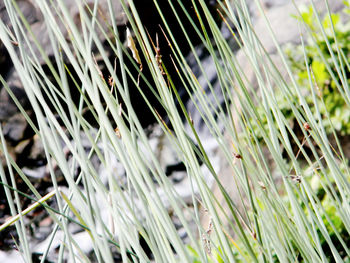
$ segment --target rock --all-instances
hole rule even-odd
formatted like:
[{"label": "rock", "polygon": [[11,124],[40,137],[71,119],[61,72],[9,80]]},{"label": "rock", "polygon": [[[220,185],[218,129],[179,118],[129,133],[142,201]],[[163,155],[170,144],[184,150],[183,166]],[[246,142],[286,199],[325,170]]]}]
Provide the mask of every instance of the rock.
[{"label": "rock", "polygon": [[[3,88],[0,92],[0,121],[7,121],[12,117],[19,112],[19,111],[15,103],[10,96],[5,88]],[[23,107],[27,108],[28,104],[28,99],[26,94],[23,88],[22,87],[14,86],[10,86],[9,88]]]},{"label": "rock", "polygon": [[5,251],[0,251],[0,262],[5,263],[11,263],[15,262],[20,263],[25,263],[25,262],[19,251],[15,250],[6,253]]},{"label": "rock", "polygon": [[[55,57],[47,29],[47,22],[43,18],[31,25],[31,30],[33,33],[35,38],[40,44],[47,58]],[[112,23],[109,15],[105,16],[104,14],[109,14],[108,4],[108,0],[99,1],[98,11],[96,15],[97,20],[108,35],[109,26]],[[79,31],[82,32],[80,11],[75,1],[64,0],[65,7],[69,10],[70,15],[73,19],[74,23]],[[123,26],[127,23],[127,19],[124,13],[120,1],[112,1],[113,12],[115,15],[116,25]],[[65,25],[66,22],[62,22],[59,16],[55,15],[55,20],[62,35],[69,43],[71,40],[70,31],[68,31]],[[35,44],[34,38],[30,36],[30,41],[29,45],[33,48],[35,54],[34,56],[38,58],[41,64],[46,64],[45,59],[41,54]],[[90,13],[89,8],[92,10],[94,7],[94,0],[89,0],[85,2],[90,8],[84,7],[88,17]],[[104,35],[96,24],[96,30],[101,43],[106,39]],[[37,4],[36,9],[37,13],[45,12],[45,9]],[[29,48],[26,44],[25,49],[28,54],[32,54]],[[51,6],[51,10],[55,10],[56,7]],[[112,37],[110,33],[108,37]],[[53,6],[55,3],[51,3]],[[65,59],[65,54],[63,53]]]},{"label": "rock", "polygon": [[[264,10],[267,11],[270,9],[280,6],[286,5],[286,4],[290,3],[290,0],[260,0],[261,5]],[[256,4],[255,0],[246,0],[246,3],[248,7],[251,17],[253,21],[260,17],[259,9]]]},{"label": "rock", "polygon": [[27,128],[28,124],[25,118],[21,113],[17,113],[9,119],[3,128],[3,133],[6,139],[7,139],[13,142],[17,142],[24,138],[25,132]]},{"label": "rock", "polygon": [[43,179],[45,175],[46,169],[46,167],[45,166],[41,166],[37,168],[28,167],[24,167],[23,166],[22,171],[26,177],[27,176],[31,181],[40,180],[38,179]]},{"label": "rock", "polygon": [[[39,19],[39,14],[32,0],[17,0],[16,3],[19,9],[27,20],[29,24],[32,24]],[[0,5],[0,15],[3,23],[11,28],[12,28],[10,19],[7,11],[5,5],[4,1],[2,1]]]},{"label": "rock", "polygon": [[[296,19],[293,15],[297,15],[297,12],[294,3],[289,3],[282,6],[278,6],[267,11],[266,16],[271,25],[272,30],[278,43],[281,47],[286,44],[297,44],[301,42],[300,35],[306,31],[303,27],[301,32]],[[277,54],[277,48],[270,34],[267,26],[264,17],[258,18],[253,26],[255,32],[262,45],[271,58],[273,62],[284,78],[288,80],[288,75],[282,62],[279,54]],[[250,60],[245,54],[244,50],[240,50],[236,56],[237,62],[242,68],[247,80],[245,81],[246,85],[250,84],[254,88],[258,88],[258,84],[256,76],[258,74],[252,65]],[[344,3],[340,0],[330,1],[329,5],[331,12],[338,12],[344,8]],[[327,10],[324,1],[315,1],[316,8],[320,14],[324,14]],[[295,2],[297,6],[305,5],[309,5],[309,0],[299,0]],[[264,72],[261,67],[258,72]]]},{"label": "rock", "polygon": [[[27,0],[17,0],[16,3],[19,9],[27,20],[29,24],[32,24],[38,20],[38,14],[36,11],[35,7],[32,2],[33,1]],[[13,65],[12,64],[11,60],[7,51],[1,40],[0,41],[0,75],[4,78],[6,79],[8,73],[11,69]],[[11,21],[5,6],[5,2],[1,0],[0,5],[0,16],[3,23],[8,26],[9,30],[13,32],[12,26],[11,25]]]},{"label": "rock", "polygon": [[22,154],[29,145],[30,145],[31,141],[30,139],[25,139],[27,140],[20,141],[15,147],[15,153],[18,155]]},{"label": "rock", "polygon": [[[300,33],[297,21],[295,17],[292,16],[298,16],[294,3],[289,3],[289,4],[282,6],[274,8],[267,12],[267,17],[271,24],[272,29],[280,46],[289,43],[296,44],[300,43]],[[276,51],[276,47],[268,31],[264,18],[260,18],[254,27],[256,33],[262,44],[268,53],[273,53]],[[339,0],[334,0],[329,3],[330,8],[331,12],[336,12],[341,11],[344,7],[343,1]],[[327,13],[327,8],[324,3],[324,1],[315,1],[317,10],[321,14]],[[298,7],[302,5],[310,5],[310,0],[300,0],[295,2]],[[302,29],[302,34],[306,30]]]},{"label": "rock", "polygon": [[[28,24],[31,25],[31,30],[39,43],[43,49],[48,58],[54,56],[53,51],[47,30],[47,21],[45,21],[42,12],[46,12],[44,6],[40,6],[36,1],[26,0],[18,0],[16,2],[23,15],[27,20]],[[103,29],[107,32],[111,23],[111,17],[103,14],[109,14],[108,4],[108,0],[101,0],[98,7],[97,18],[98,22],[101,24]],[[76,26],[81,30],[81,19],[79,13],[79,8],[75,1],[65,0],[63,2],[73,18]],[[127,18],[124,14],[120,1],[112,1],[112,8],[115,15],[116,24],[124,26],[127,22]],[[0,8],[0,15],[4,24],[9,26],[10,30],[12,29],[11,22],[3,2]],[[57,14],[55,17],[58,27],[66,39],[70,39],[68,31],[65,26],[65,22],[61,21],[59,16]],[[30,45],[33,49],[36,57],[41,58],[42,65],[46,63],[41,56],[39,51],[34,42],[33,38],[29,35]],[[86,2],[89,8],[93,9],[95,0],[88,0]],[[53,11],[57,6],[54,7],[55,3],[48,2],[49,7]],[[32,54],[26,43],[24,47],[28,54]],[[105,39],[104,36],[101,31],[99,36],[102,43]],[[3,44],[0,41],[0,51]],[[89,13],[88,7],[84,10]]]},{"label": "rock", "polygon": [[43,144],[39,136],[38,135],[34,135],[33,140],[33,144],[30,151],[29,155],[29,159],[34,160],[36,160],[45,159],[45,155],[44,148]]},{"label": "rock", "polygon": [[[23,139],[19,137],[20,132],[24,136],[25,127],[27,127],[27,123],[22,115],[19,110],[16,104],[5,88],[3,87],[0,91],[0,122],[2,122],[6,131],[4,131],[4,135],[10,135],[7,137],[14,141],[18,141]],[[7,85],[20,104],[24,110],[26,110],[28,115],[31,116],[32,113],[30,104],[26,93],[20,80],[18,73],[12,69],[9,75],[10,80],[7,80]],[[9,133],[11,129],[13,134],[11,136]],[[15,128],[17,133],[13,133]],[[14,126],[21,125],[17,127]],[[24,129],[21,131],[19,130]]]}]

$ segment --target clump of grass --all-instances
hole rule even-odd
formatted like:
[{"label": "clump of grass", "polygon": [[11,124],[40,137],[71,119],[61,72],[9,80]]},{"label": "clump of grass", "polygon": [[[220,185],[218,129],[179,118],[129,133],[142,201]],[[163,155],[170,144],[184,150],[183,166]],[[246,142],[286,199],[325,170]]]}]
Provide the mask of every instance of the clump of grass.
[{"label": "clump of grass", "polygon": [[[57,0],[53,9],[47,1],[38,0],[38,8],[44,19],[55,54],[51,61],[41,53],[57,83],[56,87],[45,74],[37,53],[25,51],[25,43],[39,45],[37,41],[29,42],[30,28],[14,1],[4,0],[14,29],[12,33],[0,20],[0,38],[9,53],[36,116],[36,123],[32,122],[11,92],[4,79],[0,80],[43,143],[50,170],[52,188],[57,205],[55,210],[41,202],[55,224],[50,240],[55,240],[58,231],[64,236],[60,241],[58,263],[67,257],[69,262],[90,262],[68,226],[77,222],[88,234],[97,262],[113,262],[112,246],[118,249],[124,262],[261,262],[324,262],[331,260],[342,262],[349,258],[348,241],[345,237],[350,228],[349,215],[349,172],[344,154],[335,152],[329,143],[321,115],[312,73],[306,66],[314,108],[310,107],[302,93],[302,88],[295,78],[284,54],[266,20],[267,29],[292,83],[286,83],[272,63],[254,32],[245,1],[218,1],[223,21],[236,29],[229,28],[251,64],[258,81],[258,91],[249,86],[232,49],[224,37],[203,0],[193,1],[198,17],[188,17],[191,21],[198,20],[201,27],[196,29],[206,50],[212,57],[225,101],[225,108],[217,106],[203,90],[188,64],[181,48],[182,41],[187,41],[204,76],[205,70],[184,27],[185,39],[175,39],[164,16],[164,33],[169,41],[176,72],[169,72],[160,59],[161,50],[155,50],[132,1],[120,1],[134,33],[133,41],[139,45],[138,52],[148,59],[142,65],[135,60],[136,46],[129,42],[134,58],[121,42],[112,11],[105,16],[111,19],[110,28],[114,39],[108,42],[119,62],[122,78],[118,77],[96,32],[104,28],[96,18],[97,5],[86,9],[84,1],[79,1],[82,32],[78,30],[63,1]],[[153,88],[169,119],[167,125],[144,96],[145,100],[184,166],[193,188],[198,188],[198,194],[192,193],[194,208],[190,216],[198,228],[193,233],[184,212],[188,207],[175,190],[151,149],[149,142],[131,101],[129,87],[134,84],[142,95],[145,89]],[[206,142],[200,138],[172,80],[176,73],[184,89],[188,92],[212,137],[216,139],[220,153],[233,172],[232,176],[242,196],[242,210],[234,201],[220,181],[220,174],[214,168],[204,146]],[[19,236],[18,249],[27,262],[31,262],[31,248],[20,200],[20,194],[16,189],[15,176],[21,177],[37,200],[43,198],[16,164],[7,150],[1,129],[1,153],[6,157],[7,169],[0,169],[1,178],[13,217],[19,215],[15,225]],[[305,142],[300,142],[276,101],[275,91],[269,83],[276,83],[302,132]],[[157,189],[161,189],[172,211],[186,231],[190,244],[184,244],[177,232],[166,206]],[[203,177],[202,162],[211,173],[223,197],[225,210]],[[117,158],[127,174],[127,187],[118,184],[110,159]],[[101,75],[93,54],[101,56],[119,96],[114,95],[109,84]],[[91,160],[92,155],[97,156],[107,175],[107,184],[103,183]],[[327,204],[318,196],[319,190],[311,186],[309,177],[319,177],[322,188],[327,194]],[[56,162],[68,187],[64,190],[59,187],[51,160]],[[83,110],[86,106],[90,109],[98,125],[96,133],[84,116]],[[210,229],[200,224],[200,205],[205,208],[210,220]],[[152,81],[142,87],[138,86],[144,68],[150,70]],[[127,55],[138,71],[136,75],[123,62],[123,53]],[[71,90],[75,88],[79,90],[80,98],[78,105],[72,103]],[[338,69],[335,74],[340,74],[345,65],[333,55],[332,60]],[[68,162],[62,150],[62,141],[72,155],[72,162]],[[59,20],[70,34],[68,41],[58,29]],[[87,153],[83,146],[82,138],[88,138],[91,144],[91,151]],[[344,86],[341,95],[348,102],[349,86]],[[299,163],[300,155],[306,160],[309,173]],[[82,84],[72,88],[68,82],[69,77]],[[76,77],[68,71],[65,56],[75,71]],[[286,150],[290,164],[281,155],[281,146]],[[42,257],[43,262],[51,249],[49,242]],[[325,30],[316,11],[314,11],[320,28]],[[307,154],[303,146],[306,141],[312,152]],[[298,145],[298,154],[292,150],[292,141]],[[281,184],[277,184],[273,174],[278,174]],[[191,128],[187,131],[182,116]],[[273,160],[274,172],[267,160]],[[269,128],[261,125],[265,118]],[[75,176],[76,167],[80,167],[79,175]],[[175,97],[180,103],[180,111],[175,102]],[[144,241],[151,253],[146,253]],[[225,125],[225,134],[219,127]],[[339,163],[344,165],[345,169],[339,169]],[[342,54],[339,47],[334,53]],[[195,138],[196,148],[191,138]],[[290,99],[293,93],[297,98]]]}]

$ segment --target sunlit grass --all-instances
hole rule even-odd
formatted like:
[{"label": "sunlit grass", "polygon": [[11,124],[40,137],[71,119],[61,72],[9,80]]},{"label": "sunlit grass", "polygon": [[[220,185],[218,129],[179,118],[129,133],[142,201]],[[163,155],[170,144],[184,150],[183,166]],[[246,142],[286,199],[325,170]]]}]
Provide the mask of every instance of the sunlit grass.
[{"label": "sunlit grass", "polygon": [[[54,1],[54,9],[48,1],[37,0],[39,11],[44,18],[55,56],[49,59],[30,33],[30,27],[13,1],[5,0],[13,27],[11,32],[0,20],[0,38],[8,51],[36,116],[36,123],[26,118],[43,144],[50,172],[52,187],[49,191],[55,196],[57,207],[51,210],[8,153],[4,137],[1,129],[1,153],[5,156],[7,167],[0,169],[1,177],[19,238],[18,249],[27,262],[31,262],[31,248],[24,218],[26,211],[20,205],[21,192],[17,191],[15,176],[19,175],[28,186],[36,200],[46,209],[55,225],[50,239],[55,240],[58,232],[63,232],[63,238],[60,242],[58,263],[68,256],[68,262],[89,262],[70,229],[69,224],[78,224],[87,232],[98,262],[113,262],[112,246],[117,248],[125,262],[196,262],[225,262],[328,262],[328,257],[340,262],[349,257],[349,250],[333,220],[334,213],[343,224],[345,233],[350,231],[348,169],[340,169],[339,163],[346,163],[344,157],[334,152],[323,126],[316,98],[317,94],[312,72],[308,72],[316,112],[312,112],[280,46],[266,20],[266,32],[275,44],[283,66],[289,77],[288,83],[279,73],[254,31],[245,1],[223,1],[218,4],[224,24],[233,26],[230,31],[245,54],[257,80],[257,87],[251,86],[235,56],[235,52],[223,35],[203,0],[196,1],[197,17],[192,17],[183,9],[194,25],[199,21],[198,33],[215,66],[225,102],[223,108],[214,94],[214,102],[209,97],[209,91],[204,91],[188,64],[181,48],[182,41],[187,41],[202,73],[207,74],[184,27],[185,38],[180,40],[173,36],[165,16],[163,29],[171,47],[174,66],[177,71],[172,72],[161,63],[157,51],[139,17],[132,1],[120,0],[138,48],[130,41],[127,48],[121,42],[112,8],[112,2],[108,0],[110,13],[105,15],[110,31],[104,33],[106,37],[113,36],[108,42],[115,55],[121,78],[116,75],[114,62],[110,59],[97,33],[104,28],[96,17],[97,7],[84,8],[84,1],[76,1],[80,8],[81,29],[77,27],[62,0]],[[169,122],[165,122],[149,102],[148,105],[178,157],[183,163],[192,188],[193,209],[189,209],[176,191],[154,153],[134,108],[130,95],[132,85],[137,87],[131,92],[141,92],[153,88],[166,112]],[[223,161],[232,171],[232,182],[238,185],[237,192],[242,199],[239,205],[227,191],[228,185],[222,185],[221,178],[205,149],[206,141],[200,136],[176,89],[179,84],[188,92],[212,137],[216,140]],[[303,134],[303,141],[299,141],[290,123],[281,112],[275,94],[277,88],[287,102]],[[311,183],[310,177],[318,177],[328,197],[329,207],[324,207]],[[184,228],[189,238],[189,244],[185,244],[178,234],[169,214],[169,206]],[[205,180],[201,163],[207,167],[223,197],[219,200]],[[127,182],[122,186],[118,181],[111,159],[117,159],[125,171]],[[100,55],[114,83],[111,87],[96,63],[95,54]],[[97,156],[106,173],[104,182],[90,159],[93,155]],[[61,190],[53,163],[57,164],[68,186]],[[150,79],[144,87],[137,86],[145,68],[150,70]],[[40,63],[42,59],[46,61],[57,85],[47,77]],[[94,129],[84,116],[85,109],[90,109],[97,124]],[[201,208],[206,210],[205,215],[210,218],[210,226],[201,226]],[[73,103],[70,89],[78,89],[80,93],[79,105]],[[349,86],[339,84],[342,96],[348,102]],[[76,74],[75,86],[69,85],[69,78],[75,78],[66,65],[67,60]],[[337,74],[343,74],[343,67],[333,55]],[[68,162],[62,148],[63,143],[72,155],[72,161]],[[134,52],[142,53],[147,62],[140,64]],[[82,144],[87,137],[92,149],[87,153]],[[340,242],[346,254],[341,256],[334,242]],[[141,236],[151,251],[151,257],[140,243]],[[58,28],[58,23],[64,24],[69,39]],[[124,59],[132,60],[133,70],[125,66]],[[42,258],[42,263],[52,248],[49,243]],[[311,154],[303,150],[306,141],[311,150]],[[28,53],[24,43],[33,43]],[[192,231],[190,221],[195,222],[197,229]],[[171,82],[176,74],[181,83]],[[296,154],[291,147],[294,143],[299,149]],[[210,93],[215,91],[207,78]],[[0,81],[13,97],[4,80]],[[302,28],[306,26],[302,21],[296,21]],[[257,6],[264,18],[263,7]],[[175,104],[175,97],[179,100],[180,108]],[[281,148],[285,151],[286,158],[281,155]],[[184,214],[190,210],[190,220]],[[17,107],[25,114],[17,100]],[[74,176],[79,166],[80,175]],[[326,253],[324,243],[330,249]],[[306,32],[301,38],[305,42]],[[133,75],[135,67],[139,72]]]}]

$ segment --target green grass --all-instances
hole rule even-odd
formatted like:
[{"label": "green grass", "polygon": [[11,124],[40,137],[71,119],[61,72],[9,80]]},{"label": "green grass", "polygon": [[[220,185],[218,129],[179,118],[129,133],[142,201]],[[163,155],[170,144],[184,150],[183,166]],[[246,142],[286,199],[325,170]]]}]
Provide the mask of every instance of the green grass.
[{"label": "green grass", "polygon": [[[193,188],[197,186],[198,194],[192,193],[194,207],[191,211],[176,192],[152,150],[144,130],[130,100],[130,85],[138,85],[138,79],[144,77],[136,60],[133,65],[140,71],[135,75],[125,64],[121,54],[131,52],[121,43],[112,12],[105,14],[109,21],[110,47],[116,55],[122,78],[118,78],[96,31],[104,29],[96,18],[97,8],[91,8],[92,16],[87,14],[83,1],[78,1],[82,28],[80,32],[62,0],[55,1],[54,8],[50,8],[48,1],[38,0],[38,7],[45,20],[50,40],[55,52],[51,63],[39,46],[37,47],[55,79],[56,87],[46,75],[37,53],[24,51],[24,44],[31,38],[30,28],[14,1],[4,0],[13,26],[12,33],[0,20],[0,38],[8,51],[33,109],[37,122],[32,122],[18,102],[18,106],[43,144],[50,169],[51,191],[58,206],[54,210],[46,202],[16,164],[6,148],[5,139],[1,130],[1,152],[6,159],[7,167],[0,169],[1,179],[12,215],[19,218],[14,222],[18,236],[18,249],[27,263],[32,261],[30,239],[24,218],[27,211],[19,204],[23,195],[16,187],[16,176],[20,176],[36,200],[46,209],[55,224],[50,239],[55,239],[58,232],[63,233],[58,252],[58,263],[68,256],[68,262],[90,262],[74,238],[69,224],[78,224],[87,232],[98,262],[113,262],[112,252],[116,247],[125,262],[244,262],[349,262],[349,238],[350,222],[348,161],[342,152],[336,152],[329,143],[329,135],[337,136],[335,126],[323,124],[331,120],[327,114],[328,108],[320,105],[314,78],[309,66],[305,66],[307,83],[300,84],[283,49],[278,44],[266,18],[266,33],[276,45],[278,54],[291,81],[287,83],[273,64],[253,30],[245,1],[218,2],[224,19],[237,29],[232,35],[245,53],[257,79],[258,86],[255,90],[249,83],[235,56],[235,52],[224,37],[203,0],[195,1],[199,16],[190,19],[199,20],[201,39],[206,50],[213,58],[228,112],[218,106],[219,123],[215,120],[212,109],[216,108],[198,82],[187,62],[181,48],[181,43],[168,29],[166,17],[164,31],[171,44],[172,56],[178,72],[167,72],[166,68],[162,69],[147,33],[132,1],[121,1],[139,47],[138,52],[148,58],[141,68],[150,70],[151,78],[148,86],[138,87],[139,93],[153,87],[166,111],[170,124],[165,125],[149,103],[150,108],[177,155],[186,167],[186,172]],[[232,181],[237,184],[242,199],[240,204],[235,203],[220,180],[220,175],[214,168],[204,148],[206,142],[201,140],[185,108],[179,110],[173,98],[179,98],[175,84],[169,80],[176,75],[189,94],[196,94],[197,108],[212,137],[216,139],[222,160],[232,171]],[[336,70],[329,73],[333,79],[340,79],[339,94],[345,102],[349,101],[349,88],[346,84],[347,60],[341,56],[341,47],[334,41],[329,59]],[[121,97],[117,98],[105,79],[101,78],[92,53],[100,54]],[[186,231],[190,241],[186,245],[180,238],[157,188],[162,189],[172,211]],[[111,157],[118,159],[126,171],[127,185],[122,187],[117,180],[110,161]],[[207,167],[223,197],[219,200],[205,180],[198,155]],[[103,183],[91,160],[93,154],[98,157],[107,174],[107,186]],[[294,128],[278,104],[275,89],[279,91],[294,120]],[[295,20],[299,25],[307,28],[301,48],[306,63],[308,52],[305,41],[311,31],[307,21]],[[50,160],[55,160],[68,187],[59,187],[57,175]],[[98,123],[96,131],[85,118],[83,112],[88,107]],[[212,227],[200,225],[201,207],[206,209]],[[322,18],[314,11],[320,37],[326,36]],[[56,15],[70,33],[67,40],[58,29]],[[187,37],[191,50],[204,74],[204,68],[191,42],[191,35]],[[79,89],[81,101],[76,106],[71,96],[71,89]],[[68,162],[62,150],[62,141],[72,154],[72,162]],[[152,253],[151,259],[140,244],[140,236],[144,239]],[[86,153],[82,140],[86,136],[92,145],[91,151]],[[67,58],[77,77],[68,71],[63,57]],[[304,84],[309,86],[310,94],[306,100],[302,92]],[[299,126],[302,133],[302,141],[295,133],[295,125]],[[68,79],[75,77],[77,86],[70,86]],[[196,232],[190,228],[189,221],[196,222]],[[49,244],[42,258],[42,263],[51,249]],[[186,131],[182,115],[191,129],[190,133]],[[11,43],[12,35],[18,43],[18,48]],[[335,34],[332,25],[326,34]],[[13,97],[4,80],[0,81]],[[329,41],[324,38],[325,47],[329,49]],[[81,174],[74,176],[78,165]],[[220,127],[219,122],[225,125],[225,133]],[[183,212],[190,211],[190,220]],[[64,127],[56,120],[58,114]],[[293,145],[297,145],[298,152],[293,151]],[[210,26],[204,28],[204,19]],[[304,150],[306,142],[310,151]],[[124,103],[120,110],[120,98]],[[194,147],[191,137],[196,138]]]}]

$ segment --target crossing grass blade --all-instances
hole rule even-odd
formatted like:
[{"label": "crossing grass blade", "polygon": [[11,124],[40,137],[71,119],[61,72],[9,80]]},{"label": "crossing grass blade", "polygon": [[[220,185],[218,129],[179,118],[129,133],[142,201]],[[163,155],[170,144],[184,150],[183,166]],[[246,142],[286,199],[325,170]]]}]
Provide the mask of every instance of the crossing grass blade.
[{"label": "crossing grass blade", "polygon": [[[282,69],[277,67],[254,30],[246,1],[217,1],[218,16],[231,33],[230,39],[224,36],[206,1],[192,1],[195,17],[186,8],[186,0],[168,1],[183,36],[181,40],[175,36],[159,2],[153,1],[165,27],[160,28],[169,45],[173,65],[166,65],[159,59],[162,51],[157,50],[141,20],[133,0],[120,0],[134,36],[128,35],[130,51],[121,41],[113,12],[113,2],[108,0],[107,28],[98,18],[98,0],[88,7],[84,1],[76,0],[75,4],[79,7],[80,29],[76,24],[64,0],[37,1],[38,11],[43,17],[54,55],[49,58],[14,0],[4,0],[12,25],[11,32],[0,20],[0,39],[8,52],[32,107],[36,121],[32,122],[1,75],[1,82],[42,143],[47,161],[52,185],[50,189],[57,201],[55,210],[43,205],[56,225],[41,259],[43,263],[52,251],[52,242],[62,235],[59,245],[59,262],[90,262],[69,226],[74,222],[79,224],[86,233],[96,262],[114,262],[113,253],[120,252],[123,262],[300,262],[327,262],[330,258],[339,263],[350,257],[346,235],[350,231],[349,186],[349,172],[343,152],[336,153],[322,124],[323,120],[312,70],[306,65],[314,107],[310,107],[303,96],[303,88],[298,82],[287,59],[284,49],[279,44],[259,0],[255,2],[282,63]],[[167,175],[152,147],[134,107],[137,102],[131,100],[131,92],[139,92],[186,171],[191,188],[192,206],[184,201]],[[19,237],[18,250],[27,262],[32,262],[31,247],[20,202],[21,194],[15,183],[15,173],[21,177],[36,200],[42,198],[8,152],[2,128],[0,153],[6,158],[6,166],[0,168],[1,177],[11,214],[19,218],[15,225]],[[231,185],[225,184],[207,149],[207,138],[193,121],[179,92],[180,87],[186,92],[203,123],[208,136],[215,141],[218,154],[230,173]],[[314,11],[331,55],[331,61],[324,61],[333,78],[341,81],[335,85],[343,99],[349,106],[349,89],[340,48],[334,53],[328,40],[319,14]],[[219,83],[219,90],[210,82],[207,70],[184,24],[185,18],[193,26],[203,49],[209,56]],[[279,106],[276,89],[289,106],[303,137],[302,142]],[[244,54],[257,80],[255,88],[249,81],[236,57],[237,45]],[[169,119],[167,123],[146,96],[148,88],[153,93]],[[312,177],[320,178],[321,187],[326,194],[329,208],[325,206],[312,184]],[[307,32],[301,36],[302,49],[307,63],[305,41],[312,33],[306,22],[299,19],[295,21]],[[187,42],[200,74],[194,73],[182,48],[183,41]],[[122,185],[111,160],[117,159],[125,171],[126,183]],[[188,237],[188,244],[182,240],[173,221],[175,216]],[[114,84],[110,86],[96,60],[97,53]],[[96,124],[92,126],[85,116],[85,111],[90,111]],[[58,183],[62,178],[67,186],[63,195]],[[104,45],[108,45],[117,62],[112,61]],[[97,158],[102,170],[94,167],[93,156]],[[209,173],[215,186],[208,183],[205,173]],[[119,65],[121,77],[116,76],[115,65]],[[76,90],[79,98],[72,98],[72,89]],[[325,0],[326,12],[330,15],[329,3]],[[281,70],[287,72],[289,80],[282,77]],[[146,59],[141,65],[137,52]],[[70,154],[71,159],[67,161],[63,148]],[[42,61],[46,62],[49,72],[43,69]],[[144,72],[145,68],[151,73],[147,80]],[[208,218],[209,226],[203,225],[204,217]],[[62,33],[62,24],[68,33],[68,37]],[[217,187],[219,195],[213,193],[213,187]],[[107,41],[101,43],[101,33]],[[304,145],[309,145],[310,151],[306,152]],[[345,170],[339,167],[339,162],[345,165]],[[12,182],[6,182],[9,174]],[[317,9],[312,0],[311,7]],[[339,220],[343,228],[339,229]]]}]

